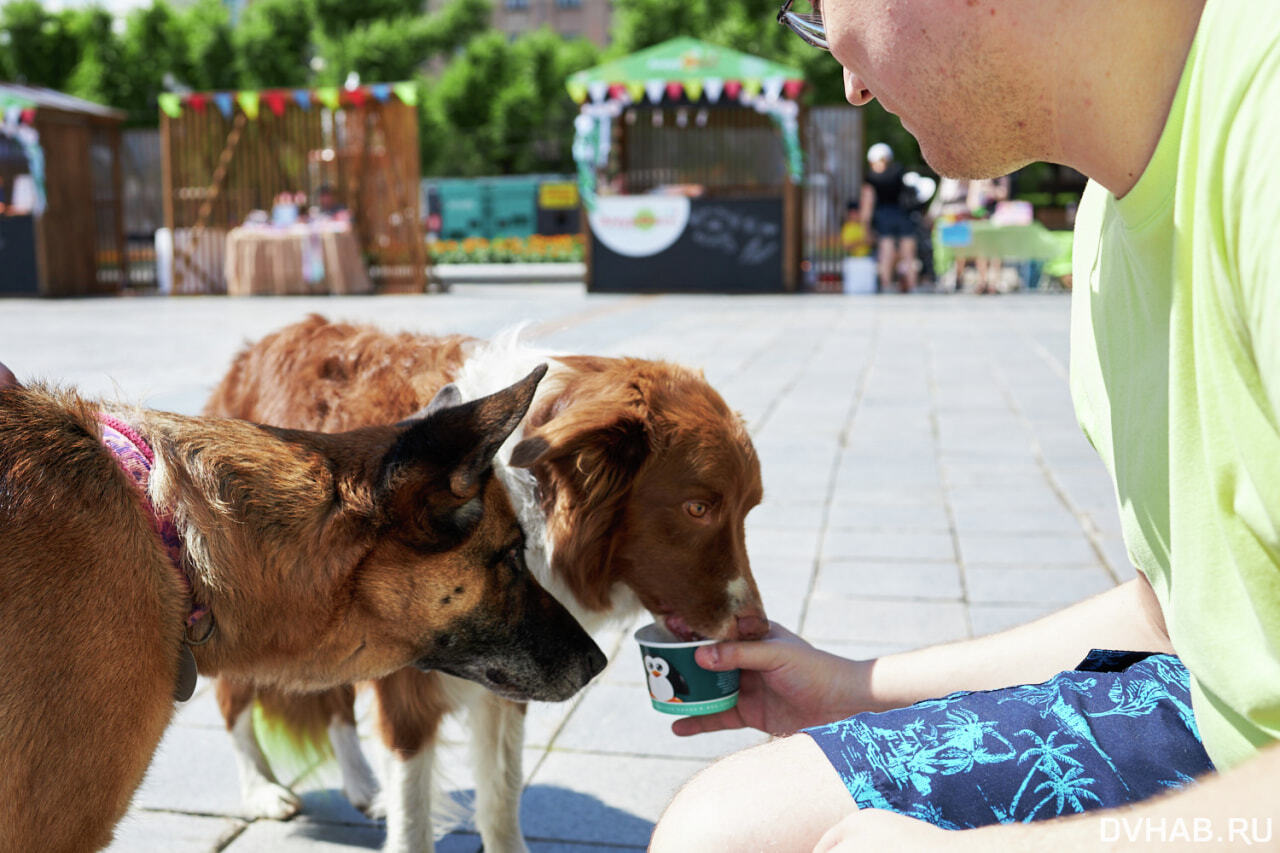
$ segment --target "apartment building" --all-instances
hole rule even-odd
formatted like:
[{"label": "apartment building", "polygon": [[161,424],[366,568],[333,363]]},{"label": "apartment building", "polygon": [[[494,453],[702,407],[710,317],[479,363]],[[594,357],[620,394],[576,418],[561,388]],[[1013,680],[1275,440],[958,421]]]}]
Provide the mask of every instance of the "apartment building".
[{"label": "apartment building", "polygon": [[[547,26],[567,38],[584,37],[602,47],[608,44],[612,10],[612,0],[494,0],[493,27],[513,38],[521,33]],[[429,12],[440,8],[446,0],[429,0],[427,5]]]}]

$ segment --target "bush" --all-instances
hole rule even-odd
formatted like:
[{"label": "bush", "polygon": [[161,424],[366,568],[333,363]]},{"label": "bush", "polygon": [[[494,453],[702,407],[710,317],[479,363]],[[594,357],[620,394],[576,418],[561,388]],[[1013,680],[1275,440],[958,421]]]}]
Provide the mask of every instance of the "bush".
[{"label": "bush", "polygon": [[552,236],[534,235],[527,238],[514,237],[498,238],[491,241],[484,238],[468,238],[464,240],[440,240],[428,244],[428,253],[433,264],[484,263],[582,262],[584,256],[584,241],[581,234]]}]

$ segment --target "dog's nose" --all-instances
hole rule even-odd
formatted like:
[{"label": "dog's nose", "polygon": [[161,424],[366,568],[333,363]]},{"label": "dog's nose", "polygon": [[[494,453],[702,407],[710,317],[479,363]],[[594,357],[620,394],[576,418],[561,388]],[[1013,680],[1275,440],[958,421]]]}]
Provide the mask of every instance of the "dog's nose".
[{"label": "dog's nose", "polygon": [[585,677],[583,683],[587,683],[604,669],[608,662],[607,658],[598,646],[594,646],[584,660]]},{"label": "dog's nose", "polygon": [[757,640],[763,638],[769,630],[769,623],[762,615],[748,614],[737,617],[736,623],[738,639],[745,640]]}]

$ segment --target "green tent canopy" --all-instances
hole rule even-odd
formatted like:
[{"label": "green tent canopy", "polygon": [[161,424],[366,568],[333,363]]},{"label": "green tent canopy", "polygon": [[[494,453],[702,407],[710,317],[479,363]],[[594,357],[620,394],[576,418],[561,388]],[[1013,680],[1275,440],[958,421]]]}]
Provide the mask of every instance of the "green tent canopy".
[{"label": "green tent canopy", "polygon": [[704,97],[713,104],[722,98],[737,100],[743,95],[754,97],[763,94],[770,99],[797,98],[803,86],[803,73],[799,69],[688,37],[678,37],[621,58],[571,75],[565,84],[576,103],[621,100],[625,94],[635,103],[646,98],[655,104],[664,98],[698,100]]}]

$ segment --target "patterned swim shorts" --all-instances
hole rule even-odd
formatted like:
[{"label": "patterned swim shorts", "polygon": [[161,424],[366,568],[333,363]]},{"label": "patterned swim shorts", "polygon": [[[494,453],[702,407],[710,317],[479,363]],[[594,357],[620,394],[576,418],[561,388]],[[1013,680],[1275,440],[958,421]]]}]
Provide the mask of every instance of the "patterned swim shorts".
[{"label": "patterned swim shorts", "polygon": [[1095,650],[1073,671],[1061,673],[1045,683],[978,692],[961,692],[888,712],[860,714],[838,722],[802,730],[819,744],[860,808],[886,809],[953,830],[995,823],[1026,822],[1135,802],[1186,784],[1214,768],[1201,743],[1191,707],[1188,672],[1177,657],[1163,654]]}]

